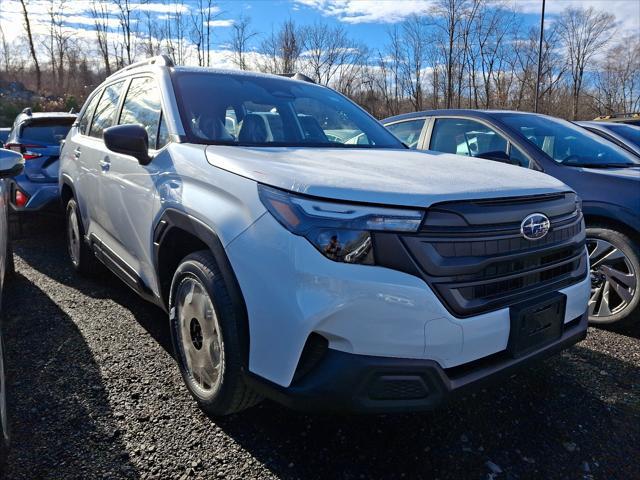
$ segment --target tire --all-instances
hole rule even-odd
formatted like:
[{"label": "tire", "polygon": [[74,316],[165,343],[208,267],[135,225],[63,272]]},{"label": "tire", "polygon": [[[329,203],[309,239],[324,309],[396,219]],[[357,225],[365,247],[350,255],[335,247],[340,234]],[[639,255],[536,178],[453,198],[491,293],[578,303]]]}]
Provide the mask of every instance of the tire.
[{"label": "tire", "polygon": [[594,325],[614,325],[619,326],[637,322],[640,317],[640,247],[634,240],[624,233],[613,230],[604,225],[591,225],[586,229],[587,243],[591,267],[592,292],[589,302],[589,322]]},{"label": "tire", "polygon": [[76,200],[72,197],[68,202],[66,208],[66,237],[67,249],[73,268],[79,273],[85,276],[93,274],[98,266],[95,256],[85,241],[85,232]]},{"label": "tire", "polygon": [[2,334],[0,330],[0,477],[5,467],[8,448],[10,442],[8,418],[7,410],[6,393],[5,359],[4,352],[5,352]]},{"label": "tire", "polygon": [[243,372],[243,345],[247,340],[240,324],[240,319],[232,303],[228,289],[212,254],[208,251],[199,251],[185,257],[174,274],[169,298],[171,336],[175,355],[184,381],[189,391],[204,412],[211,416],[227,415],[246,409],[262,400],[246,383]]},{"label": "tire", "polygon": [[13,249],[12,242],[8,239],[7,246],[6,256],[5,271],[5,281],[15,277],[15,265]]}]

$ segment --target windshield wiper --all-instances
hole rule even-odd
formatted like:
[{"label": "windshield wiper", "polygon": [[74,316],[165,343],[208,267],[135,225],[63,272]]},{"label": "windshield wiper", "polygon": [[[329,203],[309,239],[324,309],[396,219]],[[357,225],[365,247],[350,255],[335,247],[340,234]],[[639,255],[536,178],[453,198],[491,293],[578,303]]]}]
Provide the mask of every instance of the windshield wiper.
[{"label": "windshield wiper", "polygon": [[567,164],[567,166],[577,167],[582,168],[621,168],[640,167],[640,164],[628,163],[582,163],[580,164]]}]

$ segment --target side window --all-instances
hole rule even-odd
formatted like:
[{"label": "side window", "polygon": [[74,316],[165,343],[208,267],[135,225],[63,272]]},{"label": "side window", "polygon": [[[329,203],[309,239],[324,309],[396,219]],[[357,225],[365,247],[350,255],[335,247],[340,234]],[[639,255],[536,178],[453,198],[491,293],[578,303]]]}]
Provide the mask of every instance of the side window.
[{"label": "side window", "polygon": [[89,133],[90,136],[98,138],[102,138],[103,131],[114,124],[116,112],[120,96],[120,92],[125,81],[122,81],[106,87],[97,105]]},{"label": "side window", "polygon": [[416,149],[417,147],[421,132],[424,126],[426,119],[415,119],[413,120],[409,120],[388,125],[386,127],[390,132],[412,149]]},{"label": "side window", "polygon": [[159,128],[158,131],[157,149],[164,147],[169,141],[169,134],[164,115],[161,115]]},{"label": "side window", "polygon": [[430,150],[475,157],[490,157],[495,160],[508,161],[507,150],[507,142],[504,137],[482,123],[473,120],[454,118],[441,118],[436,120],[430,142]]},{"label": "side window", "polygon": [[141,78],[134,78],[131,82],[127,93],[125,99],[120,117],[119,124],[139,124],[143,126],[147,132],[149,141],[149,146],[155,149],[157,140],[160,122],[161,110],[160,92],[154,79],[149,77],[143,77]]},{"label": "side window", "polygon": [[511,144],[509,157],[512,164],[528,168],[530,167],[530,161],[522,151],[515,146],[516,145]]},{"label": "side window", "polygon": [[102,92],[97,92],[91,99],[88,105],[78,123],[78,129],[81,134],[87,134],[87,128],[99,99],[100,99]]}]

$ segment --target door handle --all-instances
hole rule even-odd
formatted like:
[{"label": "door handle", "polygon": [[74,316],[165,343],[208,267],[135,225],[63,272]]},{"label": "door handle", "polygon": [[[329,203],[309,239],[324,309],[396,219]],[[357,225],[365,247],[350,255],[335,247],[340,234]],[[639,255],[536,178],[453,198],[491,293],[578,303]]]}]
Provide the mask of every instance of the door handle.
[{"label": "door handle", "polygon": [[100,162],[99,163],[102,171],[108,171],[110,167],[110,161],[106,160],[100,160]]},{"label": "door handle", "polygon": [[81,154],[81,150],[78,148],[77,148],[72,152],[74,153],[74,157],[77,159],[79,158]]}]

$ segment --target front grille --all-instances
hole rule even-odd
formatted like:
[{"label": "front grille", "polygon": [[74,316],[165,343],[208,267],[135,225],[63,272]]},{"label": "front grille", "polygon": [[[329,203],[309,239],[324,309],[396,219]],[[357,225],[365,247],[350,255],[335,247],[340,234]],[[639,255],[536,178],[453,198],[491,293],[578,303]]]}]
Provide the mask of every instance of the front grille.
[{"label": "front grille", "polygon": [[[477,202],[471,201],[439,204],[429,209],[419,234],[399,236],[399,243],[407,252],[413,272],[423,277],[451,312],[458,317],[470,316],[504,307],[534,296],[563,288],[584,278],[587,272],[584,224],[581,212],[576,207],[576,196],[572,193]],[[526,240],[519,231],[522,220],[531,213],[544,213],[551,221],[551,230],[542,240]],[[398,262],[385,262],[385,240],[381,238],[382,265],[397,266]],[[405,261],[403,270],[410,271]]]}]

